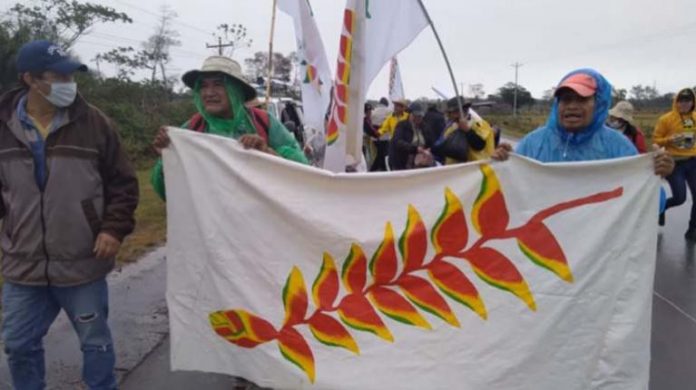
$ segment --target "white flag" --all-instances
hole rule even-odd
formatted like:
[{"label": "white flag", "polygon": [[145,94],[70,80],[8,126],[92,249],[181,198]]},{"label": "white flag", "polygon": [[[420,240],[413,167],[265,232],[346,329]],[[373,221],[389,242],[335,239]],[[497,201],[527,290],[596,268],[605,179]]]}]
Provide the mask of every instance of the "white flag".
[{"label": "white flag", "polygon": [[364,106],[367,90],[376,76],[389,60],[410,44],[429,23],[418,0],[347,0],[338,56],[336,76],[334,82],[332,108],[327,133],[327,150],[324,167],[335,172],[343,172],[347,161],[362,162],[362,133]]},{"label": "white flag", "polygon": [[305,132],[323,138],[325,133],[325,116],[329,108],[331,84],[331,74],[323,43],[316,24],[309,0],[278,0],[277,5],[280,10],[288,14],[293,19],[297,45],[297,52],[301,66],[302,84],[301,88],[304,118]]},{"label": "white flag", "polygon": [[526,390],[647,389],[649,379],[651,306],[657,242],[658,177],[654,175],[651,155],[616,160],[544,165],[515,156],[506,162],[490,164],[479,162],[432,169],[404,171],[398,175],[334,174],[242,148],[232,139],[174,129],[169,132],[173,146],[164,150],[167,196],[167,300],[170,314],[172,369],[205,371],[245,377],[263,387],[278,389],[487,389]]},{"label": "white flag", "polygon": [[390,64],[389,81],[389,98],[392,102],[396,101],[405,100],[406,98],[400,71],[396,57],[393,57]]}]

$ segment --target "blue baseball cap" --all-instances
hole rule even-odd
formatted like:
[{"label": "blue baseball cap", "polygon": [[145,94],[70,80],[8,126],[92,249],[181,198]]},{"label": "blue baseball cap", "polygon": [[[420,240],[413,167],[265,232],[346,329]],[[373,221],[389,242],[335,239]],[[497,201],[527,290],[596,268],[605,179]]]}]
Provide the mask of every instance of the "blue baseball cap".
[{"label": "blue baseball cap", "polygon": [[61,74],[71,74],[77,71],[87,72],[87,66],[68,56],[67,52],[59,45],[49,41],[43,40],[36,40],[25,44],[20,49],[17,58],[17,69],[19,73],[52,71]]}]

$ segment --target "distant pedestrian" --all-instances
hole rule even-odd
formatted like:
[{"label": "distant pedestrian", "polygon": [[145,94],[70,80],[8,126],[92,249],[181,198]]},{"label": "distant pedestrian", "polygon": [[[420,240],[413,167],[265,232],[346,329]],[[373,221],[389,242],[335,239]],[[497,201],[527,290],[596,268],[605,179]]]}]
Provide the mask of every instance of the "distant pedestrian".
[{"label": "distant pedestrian", "polygon": [[413,103],[409,107],[410,114],[408,119],[398,123],[390,144],[389,159],[389,163],[391,170],[401,170],[428,167],[434,165],[434,160],[426,141],[425,135],[427,132],[427,124],[424,120],[425,111],[421,104],[417,103]]},{"label": "distant pedestrian", "polygon": [[484,120],[473,116],[470,112],[471,102],[467,101],[462,97],[450,99],[447,103],[447,116],[449,120],[443,133],[438,141],[434,144],[433,151],[438,159],[446,165],[450,165],[472,161],[488,159],[495,150],[495,133],[489,124]]},{"label": "distant pedestrian", "polygon": [[634,114],[634,107],[630,102],[624,101],[616,103],[615,107],[609,110],[609,118],[607,122],[608,126],[623,133],[635,146],[639,153],[647,153],[647,146],[645,141],[645,137],[641,129],[637,127],[633,116]]},{"label": "distant pedestrian", "polygon": [[109,314],[108,286],[105,277],[113,268],[122,241],[134,228],[134,214],[138,201],[138,182],[112,121],[78,94],[74,74],[88,70],[86,66],[68,56],[60,46],[48,41],[32,41],[21,47],[17,59],[17,68],[22,86],[0,97],[0,183],[2,190],[0,215],[3,219],[1,246],[3,255],[2,336],[14,389],[42,389],[46,387],[43,339],[61,310],[65,311],[77,335],[83,356],[82,380],[89,389],[116,389],[117,384],[114,372],[115,356],[108,320]]},{"label": "distant pedestrian", "polygon": [[[696,113],[694,109],[696,95],[692,89],[688,88],[682,90],[675,96],[672,110],[659,118],[653,136],[653,141],[658,145],[663,147],[676,160],[676,166],[673,173],[667,177],[672,193],[672,197],[668,199],[666,205],[667,209],[681,205],[686,201],[686,188],[688,184],[693,199],[696,193],[696,142],[694,133],[696,132]],[[688,240],[696,242],[696,202],[692,202],[689,225],[684,237]],[[660,217],[660,224],[664,224],[664,212]]]},{"label": "distant pedestrian", "polygon": [[[376,155],[370,167],[370,171],[387,171],[386,160],[388,156],[390,134],[386,134],[382,135],[378,134],[379,138],[374,142],[376,150]],[[371,116],[371,123],[378,129],[380,128],[393,111],[389,106],[389,102],[386,98],[382,97],[379,102],[379,103],[373,110]]]}]

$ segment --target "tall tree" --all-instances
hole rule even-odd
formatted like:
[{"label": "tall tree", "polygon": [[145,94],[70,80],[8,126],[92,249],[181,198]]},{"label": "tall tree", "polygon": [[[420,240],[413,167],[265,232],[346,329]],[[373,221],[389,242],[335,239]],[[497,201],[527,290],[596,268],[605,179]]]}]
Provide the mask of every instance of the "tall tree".
[{"label": "tall tree", "polygon": [[19,49],[22,45],[34,39],[47,39],[55,41],[68,49],[81,37],[87,35],[92,27],[97,24],[113,22],[126,23],[133,23],[127,14],[119,12],[112,8],[88,2],[84,2],[61,0],[36,0],[32,2],[27,1],[13,5],[7,12],[0,16],[0,90],[7,89],[17,81],[16,56]]},{"label": "tall tree", "polygon": [[155,29],[155,33],[143,44],[142,58],[146,60],[145,67],[151,70],[151,82],[157,81],[157,73],[160,72],[161,80],[166,87],[171,84],[166,74],[166,66],[171,61],[170,50],[173,47],[180,46],[181,42],[177,38],[179,35],[177,31],[172,29],[171,25],[173,21],[178,15],[166,5],[161,7],[159,22]]},{"label": "tall tree", "polygon": [[127,14],[118,12],[113,8],[93,3],[63,0],[34,0],[31,5],[17,3],[11,7],[7,15],[16,28],[29,30],[32,39],[47,39],[55,41],[63,45],[65,49],[69,49],[81,36],[88,34],[91,27],[97,24],[115,22],[132,23],[132,19]]},{"label": "tall tree", "polygon": [[[498,94],[503,102],[512,106],[514,104],[515,88],[515,83],[509,82],[498,90]],[[534,104],[535,101],[530,92],[521,85],[517,85],[517,101],[518,107]]]},{"label": "tall tree", "polygon": [[[294,68],[293,53],[286,56],[281,53],[274,52],[273,55],[273,70],[274,68],[273,78],[279,79],[288,82],[292,79],[292,73]],[[247,69],[247,76],[251,79],[265,78],[267,76],[268,68],[268,53],[264,52],[256,52],[253,57],[245,59],[244,63]]]}]

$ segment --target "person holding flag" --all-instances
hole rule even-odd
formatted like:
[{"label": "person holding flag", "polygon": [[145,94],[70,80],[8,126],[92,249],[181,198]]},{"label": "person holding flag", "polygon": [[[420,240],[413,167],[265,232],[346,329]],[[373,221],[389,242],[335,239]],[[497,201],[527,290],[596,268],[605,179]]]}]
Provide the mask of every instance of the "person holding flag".
[{"label": "person holding flag", "polygon": [[461,97],[450,99],[447,103],[447,114],[449,121],[444,131],[434,146],[433,151],[442,163],[449,165],[471,161],[489,159],[495,150],[495,133],[491,126],[486,121],[470,112],[471,103],[466,101]]},{"label": "person holding flag", "polygon": [[[212,56],[205,60],[201,70],[192,70],[184,74],[182,78],[183,83],[193,90],[194,101],[197,111],[182,127],[199,132],[213,134],[237,139],[247,149],[255,149],[262,152],[278,156],[304,164],[308,164],[306,157],[292,134],[273,116],[262,110],[245,106],[245,102],[251,101],[256,98],[256,90],[243,79],[240,65],[232,59],[220,56]],[[163,164],[160,158],[152,170],[151,182],[156,192],[162,199],[166,199]],[[154,140],[153,146],[158,155],[171,144],[165,127],[161,127]]]}]

